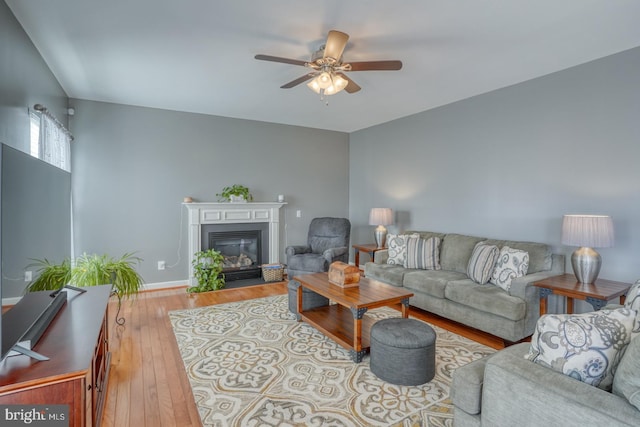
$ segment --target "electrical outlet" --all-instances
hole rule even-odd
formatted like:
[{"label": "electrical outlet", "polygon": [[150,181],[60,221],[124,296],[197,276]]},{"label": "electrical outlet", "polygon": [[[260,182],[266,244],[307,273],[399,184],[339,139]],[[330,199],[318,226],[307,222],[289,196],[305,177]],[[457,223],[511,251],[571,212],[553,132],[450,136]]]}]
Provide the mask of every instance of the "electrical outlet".
[{"label": "electrical outlet", "polygon": [[158,270],[165,270],[166,266],[165,261],[158,261]]},{"label": "electrical outlet", "polygon": [[25,271],[24,274],[24,280],[25,282],[29,282],[32,281],[32,271]]}]

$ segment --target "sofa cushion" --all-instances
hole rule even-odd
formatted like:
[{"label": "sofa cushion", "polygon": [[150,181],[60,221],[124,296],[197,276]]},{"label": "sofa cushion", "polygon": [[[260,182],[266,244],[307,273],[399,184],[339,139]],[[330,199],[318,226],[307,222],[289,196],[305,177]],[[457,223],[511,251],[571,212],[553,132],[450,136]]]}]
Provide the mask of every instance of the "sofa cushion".
[{"label": "sofa cushion", "polygon": [[634,406],[640,410],[640,336],[633,338],[627,347],[625,353],[620,362],[614,376],[612,392],[617,395],[625,398]]},{"label": "sofa cushion", "polygon": [[403,279],[403,286],[409,289],[428,294],[428,295],[439,298],[445,298],[445,289],[448,283],[453,280],[458,280],[467,278],[465,274],[451,271],[441,270],[407,270]]},{"label": "sofa cushion", "polygon": [[403,278],[407,270],[403,266],[388,264],[367,263],[365,266],[365,276],[368,278],[382,281],[395,286],[402,286],[403,282]]},{"label": "sofa cushion", "polygon": [[629,342],[636,312],[627,308],[620,308],[613,310],[603,310],[579,314],[549,314],[541,316],[538,321],[532,339],[528,359],[581,381],[598,387],[605,390],[610,390],[613,382],[613,377],[619,361],[619,352],[624,350]]},{"label": "sofa cushion", "polygon": [[387,263],[394,265],[404,266],[405,262],[407,245],[406,247],[407,239],[410,237],[419,237],[415,234],[388,234],[387,238],[388,256]]},{"label": "sofa cushion", "polygon": [[487,245],[480,242],[475,247],[469,260],[467,268],[467,274],[470,279],[479,284],[486,284],[492,276],[496,262],[500,253],[498,247],[494,245]]},{"label": "sofa cushion", "polygon": [[529,256],[527,252],[518,249],[514,249],[508,246],[503,246],[501,250],[493,272],[490,281],[508,292],[510,289],[512,280],[515,278],[522,277],[527,274],[529,262]]},{"label": "sofa cushion", "polygon": [[484,374],[486,363],[490,357],[485,357],[462,366],[455,370],[452,375],[451,398],[453,404],[467,413],[473,415],[480,414],[481,410],[482,396],[482,388],[484,380]]},{"label": "sofa cushion", "polygon": [[404,266],[407,268],[417,269],[440,270],[439,253],[440,237],[432,237],[426,240],[418,237],[410,237],[406,243],[407,248]]},{"label": "sofa cushion", "polygon": [[440,262],[442,270],[447,270],[454,271],[466,274],[469,260],[476,244],[485,238],[456,234],[447,234],[443,239],[440,250]]},{"label": "sofa cushion", "polygon": [[480,285],[469,279],[460,280],[451,281],[446,285],[445,292],[445,297],[450,300],[461,304],[470,307],[515,321],[518,321],[524,318],[526,311],[526,302],[520,298],[511,296],[503,290],[495,286]]},{"label": "sofa cushion", "polygon": [[631,309],[636,311],[638,314],[636,317],[633,329],[633,336],[640,335],[640,280],[638,280],[631,287],[627,293],[625,302],[624,306]]},{"label": "sofa cushion", "polygon": [[551,248],[549,245],[542,243],[504,240],[488,239],[483,243],[497,245],[500,249],[504,246],[508,246],[511,248],[521,250],[527,252],[529,255],[529,262],[528,273],[530,274],[542,271],[549,271],[552,267],[552,253]]}]

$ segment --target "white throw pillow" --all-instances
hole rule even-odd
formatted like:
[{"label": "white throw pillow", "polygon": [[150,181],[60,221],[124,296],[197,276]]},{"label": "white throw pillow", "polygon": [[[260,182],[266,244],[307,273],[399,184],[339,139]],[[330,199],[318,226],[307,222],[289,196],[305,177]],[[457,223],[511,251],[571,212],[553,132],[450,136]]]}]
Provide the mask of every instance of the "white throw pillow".
[{"label": "white throw pillow", "polygon": [[428,239],[423,239],[419,237],[411,237],[407,239],[406,246],[407,247],[404,267],[407,268],[419,269],[440,270],[439,255],[439,247],[441,240],[439,237],[432,237]]},{"label": "white throw pillow", "polygon": [[479,242],[475,247],[469,260],[467,268],[467,276],[476,283],[484,285],[492,276],[496,262],[499,256],[500,252],[497,246],[485,244],[483,242]]},{"label": "white throw pillow", "polygon": [[418,233],[409,235],[405,234],[387,234],[387,241],[388,255],[387,264],[390,264],[404,266],[406,257],[407,239],[411,237],[419,237]]},{"label": "white throw pillow", "polygon": [[599,388],[610,391],[616,369],[623,352],[630,341],[633,324],[636,313],[628,308],[619,308],[614,310],[603,310],[580,314],[548,314],[540,317],[531,340],[530,352],[525,357],[534,362]]},{"label": "white throw pillow", "polygon": [[529,256],[528,252],[504,246],[501,250],[493,272],[491,277],[490,282],[500,287],[506,291],[509,291],[513,278],[522,277],[527,274],[529,263]]}]

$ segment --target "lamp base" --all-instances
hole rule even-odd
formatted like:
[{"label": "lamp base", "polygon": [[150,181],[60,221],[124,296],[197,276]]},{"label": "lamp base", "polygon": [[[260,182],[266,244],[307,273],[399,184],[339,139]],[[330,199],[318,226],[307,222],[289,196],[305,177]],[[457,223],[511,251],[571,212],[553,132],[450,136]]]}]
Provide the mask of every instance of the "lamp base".
[{"label": "lamp base", "polygon": [[600,271],[601,265],[601,257],[597,251],[589,247],[581,247],[574,251],[571,257],[571,261],[575,276],[580,283],[589,284],[595,283]]},{"label": "lamp base", "polygon": [[377,247],[378,248],[382,248],[385,246],[386,242],[387,231],[385,227],[383,225],[379,225],[375,230],[374,232],[374,236]]}]

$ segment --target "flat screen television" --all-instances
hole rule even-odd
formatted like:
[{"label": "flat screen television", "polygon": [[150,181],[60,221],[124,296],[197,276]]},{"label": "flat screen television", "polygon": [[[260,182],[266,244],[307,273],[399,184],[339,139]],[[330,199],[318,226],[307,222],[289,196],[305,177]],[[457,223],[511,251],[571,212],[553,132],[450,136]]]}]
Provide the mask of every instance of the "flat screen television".
[{"label": "flat screen television", "polygon": [[[0,299],[16,300],[24,295],[29,282],[25,280],[25,272],[34,259],[46,259],[55,264],[71,256],[71,174],[10,146],[1,143],[0,161]],[[1,347],[0,362],[8,355],[16,342],[24,338],[27,329],[43,320],[43,314],[50,310],[56,300],[53,296],[49,298],[26,298],[2,315],[0,326]],[[33,279],[37,272],[32,270]],[[29,313],[25,319],[25,312]]]}]

